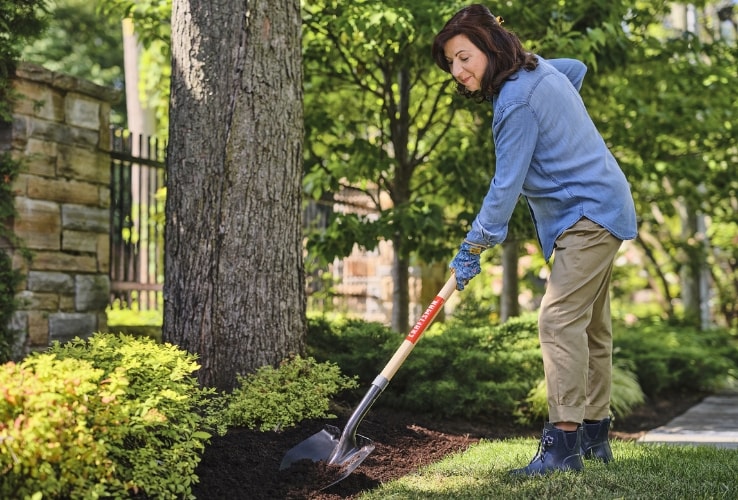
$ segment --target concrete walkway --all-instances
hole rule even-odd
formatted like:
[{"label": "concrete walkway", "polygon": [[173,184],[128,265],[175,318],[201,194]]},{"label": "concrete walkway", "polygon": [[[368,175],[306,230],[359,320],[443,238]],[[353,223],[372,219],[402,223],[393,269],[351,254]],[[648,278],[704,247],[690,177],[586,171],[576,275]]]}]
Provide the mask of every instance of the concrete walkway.
[{"label": "concrete walkway", "polygon": [[675,418],[666,424],[648,432],[637,441],[641,443],[660,443],[690,445],[707,445],[721,448],[738,449],[738,390],[730,390],[709,396],[683,414]]}]

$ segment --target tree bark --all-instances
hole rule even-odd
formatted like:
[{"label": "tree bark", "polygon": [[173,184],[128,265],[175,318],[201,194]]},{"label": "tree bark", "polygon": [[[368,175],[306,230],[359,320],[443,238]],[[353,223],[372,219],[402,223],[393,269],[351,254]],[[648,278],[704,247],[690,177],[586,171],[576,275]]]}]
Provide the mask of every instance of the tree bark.
[{"label": "tree bark", "polygon": [[302,140],[303,136],[300,2],[296,0],[245,2],[230,0],[174,0],[172,12],[172,79],[167,174],[164,339],[200,356],[200,383],[226,390],[234,387],[237,375],[249,373],[266,364],[274,365],[294,353],[304,353],[306,326],[301,214]]},{"label": "tree bark", "polygon": [[519,246],[518,241],[514,240],[510,241],[506,241],[502,243],[502,256],[503,278],[502,294],[500,304],[500,319],[503,323],[512,317],[516,317],[520,315],[519,294],[519,278],[518,273],[519,251]]},{"label": "tree bark", "polygon": [[393,290],[393,305],[391,319],[391,328],[397,332],[404,333],[408,330],[409,326],[409,259],[400,257],[397,252],[395,253],[392,266]]}]

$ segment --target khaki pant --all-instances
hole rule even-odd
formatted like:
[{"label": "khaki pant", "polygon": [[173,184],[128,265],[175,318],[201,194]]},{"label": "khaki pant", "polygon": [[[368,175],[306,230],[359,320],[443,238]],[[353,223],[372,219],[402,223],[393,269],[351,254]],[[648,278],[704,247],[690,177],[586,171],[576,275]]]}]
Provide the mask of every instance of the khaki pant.
[{"label": "khaki pant", "polygon": [[610,312],[609,289],[613,260],[622,242],[600,226],[584,217],[556,240],[552,271],[541,305],[539,320],[539,334],[544,365],[550,422],[578,422],[603,419],[609,415],[612,362],[612,329]]}]

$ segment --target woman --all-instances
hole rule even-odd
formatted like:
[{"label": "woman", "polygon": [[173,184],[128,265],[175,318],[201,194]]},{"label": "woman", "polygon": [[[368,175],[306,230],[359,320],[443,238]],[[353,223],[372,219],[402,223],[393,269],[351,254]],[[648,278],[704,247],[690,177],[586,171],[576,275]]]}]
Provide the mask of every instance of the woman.
[{"label": "woman", "polygon": [[437,65],[455,78],[458,92],[467,97],[490,102],[494,109],[493,132],[496,156],[495,172],[483,204],[451,265],[460,291],[480,270],[480,253],[506,239],[508,223],[519,196],[525,195],[546,261],[554,255],[551,273],[540,309],[539,333],[546,380],[549,422],[545,424],[538,451],[528,466],[511,472],[526,475],[544,474],[556,470],[582,470],[582,457],[609,461],[613,458],[608,439],[612,358],[612,332],[609,298],[609,285],[614,258],[623,240],[635,238],[637,231],[634,205],[627,180],[592,121],[578,92],[587,68],[579,61],[568,59],[547,60],[524,50],[518,37],[502,27],[499,20],[483,5],[470,5],[453,16],[435,38],[431,53]]}]

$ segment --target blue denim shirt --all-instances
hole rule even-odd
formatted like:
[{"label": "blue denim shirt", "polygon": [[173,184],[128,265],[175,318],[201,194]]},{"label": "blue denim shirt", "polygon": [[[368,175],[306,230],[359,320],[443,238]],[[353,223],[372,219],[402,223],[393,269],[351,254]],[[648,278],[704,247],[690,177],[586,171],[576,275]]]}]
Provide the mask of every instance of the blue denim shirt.
[{"label": "blue denim shirt", "polygon": [[539,66],[533,71],[521,70],[503,85],[499,94],[492,99],[494,114],[492,126],[496,153],[496,170],[488,192],[467,236],[468,241],[486,246],[492,246],[503,242],[507,234],[509,220],[521,194],[526,197],[545,259],[549,260],[553,252],[555,241],[563,232],[584,217],[600,225],[621,240],[634,239],[637,233],[635,207],[627,180],[591,119],[579,94],[587,66],[574,59],[556,59],[548,61],[539,57]]}]

